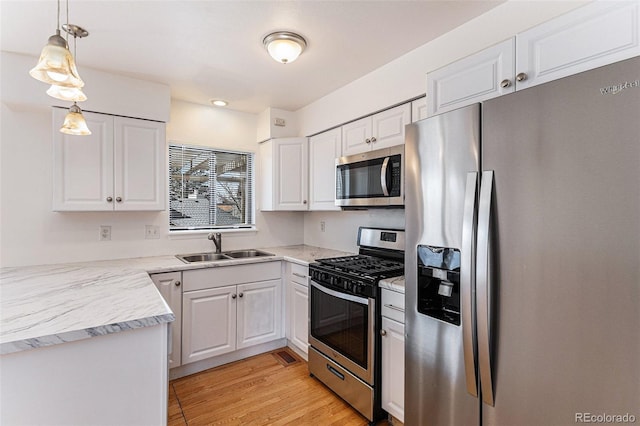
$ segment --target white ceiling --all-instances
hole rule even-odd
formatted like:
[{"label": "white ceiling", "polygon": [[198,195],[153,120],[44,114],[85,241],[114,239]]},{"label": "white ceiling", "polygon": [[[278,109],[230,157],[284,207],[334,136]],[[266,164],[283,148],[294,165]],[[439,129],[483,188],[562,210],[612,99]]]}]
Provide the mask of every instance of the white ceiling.
[{"label": "white ceiling", "polygon": [[[75,0],[69,2],[69,22],[84,27],[91,34],[77,43],[78,68],[91,67],[171,85],[172,98],[208,105],[211,98],[221,98],[229,101],[229,108],[256,114],[270,107],[294,111],[418,47],[496,6],[503,1],[428,1],[422,0],[352,1],[220,1],[157,1]],[[1,50],[37,56],[56,27],[56,1],[0,0]],[[309,46],[296,62],[285,65],[273,61],[261,44],[264,36],[276,30],[294,31],[306,37]],[[66,22],[63,0],[61,22]]]}]

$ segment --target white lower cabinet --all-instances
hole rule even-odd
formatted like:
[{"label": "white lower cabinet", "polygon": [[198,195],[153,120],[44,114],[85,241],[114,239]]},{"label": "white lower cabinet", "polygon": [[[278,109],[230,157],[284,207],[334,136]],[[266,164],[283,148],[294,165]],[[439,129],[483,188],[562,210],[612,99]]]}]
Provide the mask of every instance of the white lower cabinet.
[{"label": "white lower cabinet", "polygon": [[287,303],[287,338],[290,346],[306,359],[308,352],[308,335],[309,313],[308,284],[308,266],[298,264],[291,262],[286,262],[286,274],[288,294]]},{"label": "white lower cabinet", "polygon": [[150,276],[160,293],[174,314],[175,320],[170,324],[171,350],[169,356],[169,368],[179,367],[181,364],[182,304],[182,299],[181,272],[169,272],[167,273],[151,274]]},{"label": "white lower cabinet", "polygon": [[400,421],[404,423],[404,377],[405,373],[404,352],[405,337],[404,330],[404,294],[382,289],[382,327],[381,331],[382,339],[381,349],[382,375],[381,404],[383,409]]},{"label": "white lower cabinet", "polygon": [[281,261],[192,270],[183,272],[184,291],[183,296],[182,365],[278,339],[284,337],[283,325]]}]

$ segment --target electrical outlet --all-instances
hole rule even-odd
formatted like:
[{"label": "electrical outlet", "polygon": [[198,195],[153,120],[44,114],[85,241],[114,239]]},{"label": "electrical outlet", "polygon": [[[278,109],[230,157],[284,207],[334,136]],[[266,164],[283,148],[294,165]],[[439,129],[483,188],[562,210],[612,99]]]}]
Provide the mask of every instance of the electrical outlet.
[{"label": "electrical outlet", "polygon": [[326,222],[322,221],[320,223],[320,228],[321,232],[325,232],[325,223]]},{"label": "electrical outlet", "polygon": [[159,239],[160,237],[159,226],[151,225],[145,225],[145,239]]},{"label": "electrical outlet", "polygon": [[110,241],[111,239],[111,226],[103,225],[101,225],[99,229],[100,229],[99,240],[102,241]]}]

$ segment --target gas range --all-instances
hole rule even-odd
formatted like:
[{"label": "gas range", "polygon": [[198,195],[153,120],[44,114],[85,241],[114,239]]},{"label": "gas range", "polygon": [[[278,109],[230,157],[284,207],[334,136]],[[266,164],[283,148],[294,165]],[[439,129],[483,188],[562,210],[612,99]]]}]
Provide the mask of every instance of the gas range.
[{"label": "gas range", "polygon": [[[335,290],[346,292],[350,294],[359,295],[375,298],[377,293],[375,288],[381,279],[404,275],[404,263],[398,259],[391,259],[378,252],[377,255],[363,254],[332,258],[316,259],[316,263],[311,264],[309,268],[311,279]],[[399,253],[394,254],[398,257]],[[385,254],[389,256],[390,252]]]}]

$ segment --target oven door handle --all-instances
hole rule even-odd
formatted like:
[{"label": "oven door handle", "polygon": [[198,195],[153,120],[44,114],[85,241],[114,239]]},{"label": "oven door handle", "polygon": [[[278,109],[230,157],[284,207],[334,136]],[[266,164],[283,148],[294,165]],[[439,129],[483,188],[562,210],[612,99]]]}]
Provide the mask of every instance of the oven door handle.
[{"label": "oven door handle", "polygon": [[353,295],[344,293],[329,289],[325,287],[318,283],[311,281],[311,285],[317,289],[331,296],[341,299],[350,301],[364,305],[369,306],[369,299],[360,297]]}]

